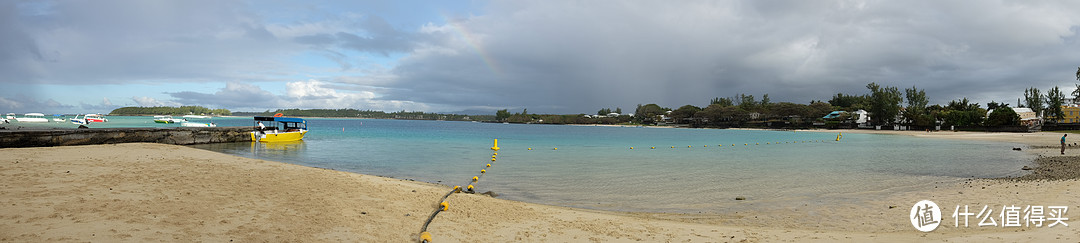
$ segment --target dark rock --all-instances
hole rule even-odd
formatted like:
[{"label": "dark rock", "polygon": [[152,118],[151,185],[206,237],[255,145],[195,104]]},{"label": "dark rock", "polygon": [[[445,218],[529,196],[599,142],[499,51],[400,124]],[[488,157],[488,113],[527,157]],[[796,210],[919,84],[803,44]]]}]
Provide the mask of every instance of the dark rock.
[{"label": "dark rock", "polygon": [[488,191],[480,194],[485,195],[492,197],[493,198],[498,196],[498,194],[492,191]]},{"label": "dark rock", "polygon": [[1023,166],[1022,170],[1031,170],[1034,169],[1028,166]]},{"label": "dark rock", "polygon": [[79,125],[79,127],[77,128],[82,129],[87,129],[90,128],[84,125]]},{"label": "dark rock", "polygon": [[889,209],[897,208],[899,206],[889,206]]},{"label": "dark rock", "polygon": [[742,196],[739,196],[734,199],[736,200],[746,200],[746,198]]},{"label": "dark rock", "polygon": [[1017,151],[1022,151],[1022,148],[1018,147],[1014,148],[1012,148],[1012,150]]}]

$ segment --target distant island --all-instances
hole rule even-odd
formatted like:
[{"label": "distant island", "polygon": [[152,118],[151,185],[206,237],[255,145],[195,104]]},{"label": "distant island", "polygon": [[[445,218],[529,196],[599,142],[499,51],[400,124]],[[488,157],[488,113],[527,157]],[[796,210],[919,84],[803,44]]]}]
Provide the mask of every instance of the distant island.
[{"label": "distant island", "polygon": [[232,115],[232,112],[226,109],[211,109],[199,106],[190,106],[170,107],[161,106],[157,107],[124,107],[115,109],[108,114],[110,115],[133,116],[164,115],[202,115],[225,116]]}]

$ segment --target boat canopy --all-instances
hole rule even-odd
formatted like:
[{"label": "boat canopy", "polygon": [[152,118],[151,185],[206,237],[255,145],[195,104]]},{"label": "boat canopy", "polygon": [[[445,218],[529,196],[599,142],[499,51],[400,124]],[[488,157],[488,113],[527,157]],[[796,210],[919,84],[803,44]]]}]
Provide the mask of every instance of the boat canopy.
[{"label": "boat canopy", "polygon": [[276,117],[275,116],[274,121],[280,122],[295,123],[306,123],[306,121],[304,119],[298,118],[277,117]]},{"label": "boat canopy", "polygon": [[305,123],[307,122],[303,119],[299,118],[281,117],[267,117],[255,116],[254,119],[256,121],[273,121],[277,122],[296,123]]}]

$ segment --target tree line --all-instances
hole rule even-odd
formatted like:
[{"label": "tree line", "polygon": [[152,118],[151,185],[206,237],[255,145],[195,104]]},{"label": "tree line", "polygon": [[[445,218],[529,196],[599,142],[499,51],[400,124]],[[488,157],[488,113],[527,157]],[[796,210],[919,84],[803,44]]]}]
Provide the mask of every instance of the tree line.
[{"label": "tree line", "polygon": [[[607,108],[599,109],[597,118],[584,115],[551,115],[529,114],[527,109],[520,113],[511,113],[505,109],[496,112],[495,120],[500,122],[556,124],[634,124],[645,125],[668,124],[685,124],[697,127],[809,127],[815,125],[824,125],[828,127],[845,126],[850,127],[856,118],[852,112],[864,110],[870,115],[869,125],[903,125],[918,128],[929,128],[936,126],[974,127],[979,126],[1020,126],[1020,117],[1008,103],[988,102],[986,108],[965,98],[951,101],[944,105],[929,105],[929,100],[925,91],[914,86],[902,90],[896,87],[884,86],[872,82],[866,85],[868,94],[837,94],[827,101],[813,100],[806,104],[786,102],[772,102],[768,94],[762,95],[760,99],[753,95],[739,94],[732,97],[717,97],[710,100],[708,106],[702,107],[686,105],[673,109],[653,104],[638,104],[633,116],[621,114],[621,107],[613,111]],[[1065,95],[1059,87],[1054,87],[1043,96],[1036,87],[1025,90],[1023,104],[1018,100],[1019,107],[1032,109],[1036,114],[1042,114],[1052,122],[1065,116],[1062,107],[1065,103]],[[1080,83],[1072,94],[1075,102],[1080,100]],[[844,111],[841,115],[829,118],[824,117],[834,111]],[[604,117],[610,113],[620,113],[619,117]]]}]

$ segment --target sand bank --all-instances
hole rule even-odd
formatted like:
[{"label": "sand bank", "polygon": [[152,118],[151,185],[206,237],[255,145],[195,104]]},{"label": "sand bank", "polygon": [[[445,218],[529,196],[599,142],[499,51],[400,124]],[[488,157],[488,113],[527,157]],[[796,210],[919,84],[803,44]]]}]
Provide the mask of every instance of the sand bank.
[{"label": "sand bank", "polygon": [[[41,148],[0,149],[0,241],[31,242],[137,241],[294,242],[408,242],[417,238],[421,225],[448,187],[239,157],[173,145],[147,144],[120,144]],[[1076,180],[1003,180],[971,179],[880,198],[863,198],[849,205],[802,205],[723,215],[624,213],[588,210],[533,204],[469,194],[456,194],[449,197],[450,210],[440,214],[428,228],[437,242],[723,242],[796,241],[800,242],[869,241],[1080,241],[1080,225],[1031,228],[976,227],[978,220],[973,220],[970,227],[953,228],[951,218],[932,233],[917,232],[906,218],[914,202],[929,198],[944,208],[943,215],[949,215],[956,205],[997,207],[995,216],[1004,204],[1058,206],[1069,206],[1072,212],[1080,209],[1080,197],[1070,191],[1080,186]],[[1013,138],[1004,134],[1001,139],[1039,143],[1035,139]],[[1078,164],[1077,157],[1065,157]]]}]

